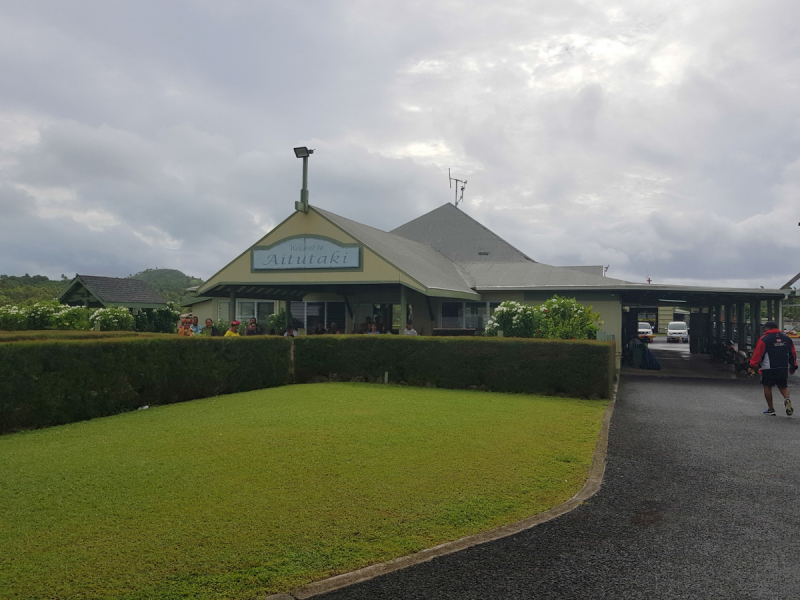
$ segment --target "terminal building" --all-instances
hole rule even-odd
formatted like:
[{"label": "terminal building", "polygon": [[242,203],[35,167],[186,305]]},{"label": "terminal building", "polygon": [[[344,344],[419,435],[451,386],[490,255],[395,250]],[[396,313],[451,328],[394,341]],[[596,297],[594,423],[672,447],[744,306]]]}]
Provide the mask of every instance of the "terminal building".
[{"label": "terminal building", "polygon": [[[639,306],[650,313],[678,314],[695,321],[690,328],[698,341],[693,351],[702,351],[702,339],[722,334],[724,321],[732,322],[750,306],[756,326],[765,302],[769,318],[780,318],[780,301],[793,290],[733,289],[639,284],[606,277],[602,266],[561,267],[542,264],[523,253],[449,202],[387,233],[314,206],[302,205],[290,216],[218,272],[196,291],[198,295],[191,312],[202,319],[247,320],[254,317],[264,325],[268,316],[282,308],[287,309],[301,336],[321,323],[327,330],[334,322],[341,333],[355,333],[367,317],[378,318],[397,333],[409,319],[421,335],[480,335],[495,306],[508,299],[538,305],[554,295],[573,297],[601,314],[600,340],[626,341],[639,319]],[[752,327],[749,334],[754,336],[759,327]],[[739,328],[740,337],[749,331]]]}]

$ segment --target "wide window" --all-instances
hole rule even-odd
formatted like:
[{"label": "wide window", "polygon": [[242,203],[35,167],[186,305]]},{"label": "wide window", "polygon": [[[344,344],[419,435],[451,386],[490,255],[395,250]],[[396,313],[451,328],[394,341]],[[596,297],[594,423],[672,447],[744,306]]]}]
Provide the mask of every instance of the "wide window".
[{"label": "wide window", "polygon": [[340,332],[345,332],[346,316],[346,308],[344,302],[291,302],[290,307],[292,315],[292,324],[297,329],[305,328],[308,334],[311,334],[315,329],[318,323],[321,323],[326,330],[331,327],[331,323],[335,323]]},{"label": "wide window", "polygon": [[466,302],[465,324],[466,328],[484,329],[486,325],[488,308],[486,302]]},{"label": "wide window", "polygon": [[463,328],[481,330],[485,329],[489,317],[499,305],[499,302],[443,302],[441,305],[441,328]]},{"label": "wide window", "polygon": [[442,328],[463,328],[464,303],[463,302],[442,302]]}]

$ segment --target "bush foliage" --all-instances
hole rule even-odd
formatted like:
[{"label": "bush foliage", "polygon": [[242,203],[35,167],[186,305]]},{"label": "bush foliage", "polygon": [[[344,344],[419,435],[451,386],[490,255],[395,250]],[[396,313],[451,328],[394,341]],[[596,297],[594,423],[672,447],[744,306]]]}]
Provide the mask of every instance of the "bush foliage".
[{"label": "bush foliage", "polygon": [[125,307],[114,307],[95,309],[62,305],[55,299],[35,303],[28,306],[0,306],[0,331],[27,331],[56,329],[65,330],[88,330],[99,324],[101,331],[126,331],[135,330],[141,332],[175,333],[180,312],[174,304],[168,302],[168,308],[158,309],[140,309],[135,316]]},{"label": "bush foliage", "polygon": [[295,380],[301,384],[320,376],[338,375],[344,381],[360,376],[381,381],[388,370],[390,382],[458,389],[485,386],[493,391],[530,393],[590,398],[610,398],[615,374],[615,343],[580,340],[495,339],[459,337],[386,336],[314,336],[295,338]]},{"label": "bush foliage", "polygon": [[61,424],[128,411],[147,405],[166,404],[230,393],[284,385],[289,371],[290,341],[280,337],[220,338],[184,338],[156,335],[92,340],[18,342],[0,344],[0,433]]},{"label": "bush foliage", "polygon": [[587,307],[573,298],[563,298],[555,295],[540,306],[532,306],[513,301],[505,301],[499,305],[488,322],[485,332],[486,336],[497,336],[500,330],[507,337],[555,339],[596,339],[599,327],[602,323],[599,313],[592,312],[592,307]]}]

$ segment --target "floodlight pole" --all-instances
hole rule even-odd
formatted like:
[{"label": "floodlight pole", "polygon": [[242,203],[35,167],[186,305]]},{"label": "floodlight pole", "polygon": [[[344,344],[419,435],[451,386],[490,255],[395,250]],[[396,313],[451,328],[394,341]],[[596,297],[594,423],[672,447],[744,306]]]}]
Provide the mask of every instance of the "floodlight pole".
[{"label": "floodlight pole", "polygon": [[308,159],[311,154],[313,154],[314,150],[303,147],[304,148],[295,148],[295,153],[297,157],[302,158],[303,162],[303,177],[302,182],[301,197],[300,201],[295,203],[296,210],[307,214],[309,210],[309,193],[307,188],[308,170]]}]

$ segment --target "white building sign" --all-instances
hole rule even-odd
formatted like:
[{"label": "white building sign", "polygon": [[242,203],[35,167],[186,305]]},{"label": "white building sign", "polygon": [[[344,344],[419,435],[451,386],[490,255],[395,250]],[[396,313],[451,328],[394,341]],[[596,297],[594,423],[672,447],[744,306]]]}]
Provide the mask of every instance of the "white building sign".
[{"label": "white building sign", "polygon": [[320,269],[360,268],[360,248],[356,246],[342,246],[330,240],[312,237],[297,237],[280,242],[266,249],[252,249],[252,270]]}]

